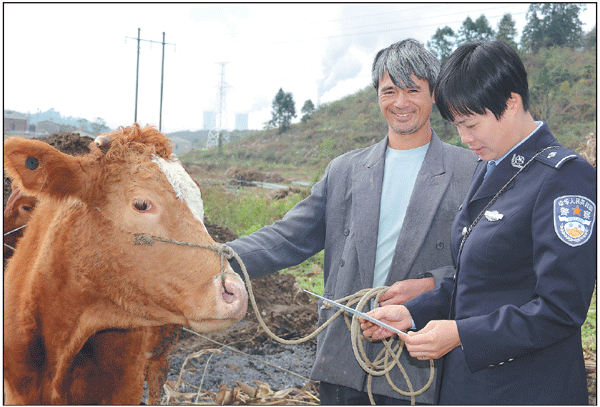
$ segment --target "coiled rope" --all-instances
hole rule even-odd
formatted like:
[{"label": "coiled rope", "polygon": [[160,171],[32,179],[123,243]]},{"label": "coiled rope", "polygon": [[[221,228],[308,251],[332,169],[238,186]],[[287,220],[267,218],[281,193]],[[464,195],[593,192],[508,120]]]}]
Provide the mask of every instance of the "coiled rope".
[{"label": "coiled rope", "polygon": [[[372,362],[368,357],[364,349],[363,341],[368,340],[362,334],[357,316],[353,316],[351,322],[347,313],[340,309],[314,331],[305,337],[293,340],[281,338],[271,331],[260,314],[253,291],[249,275],[241,258],[228,246],[221,244],[204,245],[193,243],[177,241],[147,234],[135,234],[134,243],[140,245],[152,245],[154,241],[207,249],[215,251],[221,260],[221,275],[225,270],[225,261],[233,258],[238,262],[245,279],[249,297],[253,310],[260,325],[269,336],[276,341],[288,345],[294,345],[303,343],[315,337],[343,313],[346,324],[350,330],[353,351],[357,361],[367,374],[367,390],[371,404],[375,405],[372,390],[372,383],[373,377],[385,376],[392,389],[403,396],[411,398],[411,404],[415,405],[415,397],[425,392],[432,384],[434,377],[434,361],[430,360],[430,373],[428,381],[421,389],[415,390],[406,371],[399,360],[404,347],[404,342],[397,338],[382,339],[384,347]],[[356,305],[357,311],[362,311],[365,305],[374,298],[376,305],[380,295],[389,288],[385,286],[364,289],[346,297],[336,300],[348,306]],[[400,389],[393,381],[389,373],[394,367],[398,367],[408,387],[408,391]],[[331,304],[324,303],[322,309],[330,308]]]}]

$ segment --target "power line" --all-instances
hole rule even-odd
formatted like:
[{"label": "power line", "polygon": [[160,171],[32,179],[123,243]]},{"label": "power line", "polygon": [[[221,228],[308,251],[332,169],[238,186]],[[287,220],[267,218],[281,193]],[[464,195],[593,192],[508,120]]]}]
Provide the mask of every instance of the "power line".
[{"label": "power line", "polygon": [[[283,44],[297,42],[320,40],[335,38],[376,34],[395,31],[411,29],[416,29],[429,27],[434,26],[442,26],[438,23],[428,23],[430,24],[425,24],[409,26],[404,25],[404,26],[387,29],[372,31],[362,31],[350,33],[338,34],[320,37],[307,38],[291,39],[291,40],[275,42],[274,44]],[[454,21],[446,22],[445,25],[456,23],[460,23],[460,20],[456,20]],[[522,12],[518,13],[510,13],[513,15],[517,15],[526,14],[526,12]],[[393,24],[399,22],[389,22],[387,23],[381,23],[377,25],[388,24]],[[367,25],[363,26],[359,26],[358,28],[374,26],[372,25]],[[498,16],[492,16],[491,18],[500,17]]]},{"label": "power line", "polygon": [[[402,30],[417,30],[423,28],[434,26],[441,26],[464,22],[464,19],[456,19],[450,21],[446,20],[441,23],[435,23],[407,25],[405,21],[400,20],[388,21],[387,22],[377,21],[372,24],[365,24],[352,27],[339,27],[329,30],[333,34],[309,38],[304,36],[273,42],[271,44],[282,44],[322,40],[334,38],[357,36],[390,32]],[[305,22],[304,26],[308,27],[312,25],[324,24],[342,21],[361,19],[366,19],[366,17],[375,17],[384,15],[393,16],[400,12],[405,13],[409,13],[428,8],[431,5],[423,5],[418,7],[407,9],[402,9],[397,12],[393,11],[357,16],[347,17],[323,21]],[[488,19],[493,19],[501,17],[508,13],[514,16],[525,15],[527,11],[521,11],[517,12],[506,9],[506,5],[500,5],[490,4],[490,7],[478,8],[467,14],[474,14],[483,15]],[[348,30],[373,27],[379,27],[393,24],[398,25],[394,28],[374,30],[374,31],[361,30],[349,33],[342,33]],[[437,19],[443,19],[444,17],[461,16],[465,15],[464,11],[455,11],[433,16]],[[243,33],[236,32],[223,35],[223,37],[243,37]],[[487,11],[503,10],[498,14],[490,15],[484,15]],[[244,40],[240,39],[232,38],[231,41],[236,44]],[[272,37],[272,32],[267,32],[264,36]]]}]

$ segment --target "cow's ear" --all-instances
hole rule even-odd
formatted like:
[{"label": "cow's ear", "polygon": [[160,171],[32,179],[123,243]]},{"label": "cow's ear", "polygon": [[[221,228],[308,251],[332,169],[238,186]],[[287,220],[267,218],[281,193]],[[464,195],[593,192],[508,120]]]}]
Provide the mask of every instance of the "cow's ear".
[{"label": "cow's ear", "polygon": [[92,180],[90,172],[82,170],[82,159],[62,153],[45,142],[21,138],[9,138],[4,143],[4,166],[7,174],[21,189],[25,194],[37,196],[47,194],[57,198],[72,195],[80,196]]}]

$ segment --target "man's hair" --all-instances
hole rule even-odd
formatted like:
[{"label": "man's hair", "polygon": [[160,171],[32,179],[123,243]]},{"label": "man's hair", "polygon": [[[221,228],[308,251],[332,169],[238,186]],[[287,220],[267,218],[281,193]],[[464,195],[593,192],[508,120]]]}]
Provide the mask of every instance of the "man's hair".
[{"label": "man's hair", "polygon": [[411,88],[416,86],[410,75],[414,74],[419,79],[427,81],[432,94],[440,68],[440,64],[436,57],[419,42],[413,39],[408,39],[395,43],[386,48],[379,51],[374,60],[372,68],[372,76],[373,86],[378,90],[379,81],[387,71],[390,78],[395,85],[402,89],[407,87]]},{"label": "man's hair", "polygon": [[435,88],[435,103],[443,118],[453,123],[455,115],[468,116],[475,114],[485,115],[487,108],[492,112],[497,120],[501,118],[507,107],[507,102],[513,92],[521,96],[524,110],[529,111],[529,91],[526,71],[520,58],[510,46],[500,41],[478,41],[465,44],[456,49],[442,67]]}]

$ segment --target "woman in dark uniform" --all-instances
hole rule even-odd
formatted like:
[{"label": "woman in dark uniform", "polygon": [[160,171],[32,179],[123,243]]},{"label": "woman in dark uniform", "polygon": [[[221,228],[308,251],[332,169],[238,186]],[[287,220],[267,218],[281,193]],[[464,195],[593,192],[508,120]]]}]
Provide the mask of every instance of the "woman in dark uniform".
[{"label": "woman in dark uniform", "polygon": [[[425,293],[402,305],[389,305],[373,310],[370,315],[400,329],[418,329],[404,341],[411,356],[424,360],[444,357],[439,404],[588,404],[588,399],[580,329],[585,320],[595,285],[596,271],[596,171],[585,159],[558,143],[544,122],[538,122],[530,115],[527,76],[522,61],[510,46],[497,41],[471,43],[459,47],[442,67],[435,93],[436,103],[443,117],[456,125],[463,142],[480,157],[470,188],[452,226],[452,250],[456,272],[436,289]],[[364,335],[377,339],[390,336],[391,332],[363,320]]]}]

